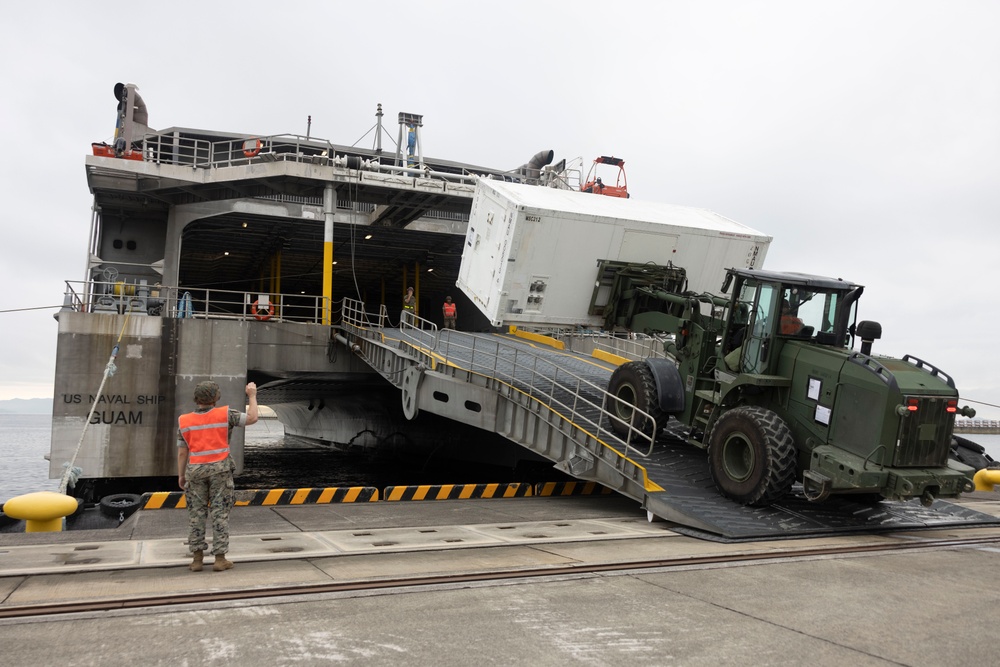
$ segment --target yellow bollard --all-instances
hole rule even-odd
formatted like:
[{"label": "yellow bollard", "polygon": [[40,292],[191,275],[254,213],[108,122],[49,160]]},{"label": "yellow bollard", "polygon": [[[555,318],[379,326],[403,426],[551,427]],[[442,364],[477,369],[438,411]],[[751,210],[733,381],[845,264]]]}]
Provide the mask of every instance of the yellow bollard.
[{"label": "yellow bollard", "polygon": [[78,502],[75,498],[55,492],[44,491],[25,494],[8,500],[3,506],[3,513],[13,518],[26,521],[26,532],[57,532],[62,530],[63,518],[75,512],[78,507]]},{"label": "yellow bollard", "polygon": [[988,469],[984,468],[976,472],[974,476],[975,491],[992,491],[995,484],[1000,484],[1000,470],[996,469]]}]

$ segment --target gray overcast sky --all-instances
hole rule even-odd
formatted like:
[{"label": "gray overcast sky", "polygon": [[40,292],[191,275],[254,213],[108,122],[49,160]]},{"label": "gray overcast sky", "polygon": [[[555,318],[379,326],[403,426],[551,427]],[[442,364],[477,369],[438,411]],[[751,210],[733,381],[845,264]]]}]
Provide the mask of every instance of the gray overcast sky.
[{"label": "gray overcast sky", "polygon": [[[311,114],[313,136],[351,145],[372,128],[376,104],[382,103],[391,137],[399,111],[424,114],[424,155],[512,169],[542,149],[553,149],[558,159],[611,154],[625,158],[633,197],[712,209],[774,237],[764,266],[840,277],[867,285],[859,315],[884,325],[876,353],[917,356],[953,375],[964,398],[1000,405],[997,350],[1000,301],[996,293],[1000,239],[1000,2],[822,1],[504,2],[175,2],[171,3],[41,2],[6,5],[1,45],[3,242],[0,248],[0,311],[60,304],[64,280],[82,279],[91,211],[82,160],[92,142],[111,140],[115,81],[137,83],[155,129],[177,126],[259,134],[304,133]],[[51,396],[57,328],[51,309],[0,313],[0,399]],[[999,418],[1000,409],[974,404],[980,416]]]}]

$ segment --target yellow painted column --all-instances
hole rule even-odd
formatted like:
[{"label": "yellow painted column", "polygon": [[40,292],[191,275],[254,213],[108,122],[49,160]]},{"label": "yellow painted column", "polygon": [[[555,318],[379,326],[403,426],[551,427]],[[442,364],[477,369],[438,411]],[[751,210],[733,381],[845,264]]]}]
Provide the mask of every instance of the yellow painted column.
[{"label": "yellow painted column", "polygon": [[336,201],[336,191],[332,184],[327,184],[324,193],[324,231],[322,293],[323,300],[322,311],[322,325],[329,325],[332,321],[332,291],[334,248],[333,244],[334,216]]}]

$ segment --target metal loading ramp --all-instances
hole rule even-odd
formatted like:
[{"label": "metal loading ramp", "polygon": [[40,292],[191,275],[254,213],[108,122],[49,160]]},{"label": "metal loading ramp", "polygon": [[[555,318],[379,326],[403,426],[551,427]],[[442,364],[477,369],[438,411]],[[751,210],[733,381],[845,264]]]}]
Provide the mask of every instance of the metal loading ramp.
[{"label": "metal loading ramp", "polygon": [[628,444],[610,430],[610,416],[604,407],[608,396],[605,389],[616,364],[552,346],[553,341],[542,336],[445,331],[405,310],[397,327],[392,325],[384,306],[378,315],[367,314],[362,303],[345,298],[337,341],[348,346],[400,391],[404,414],[412,419],[422,410],[496,433],[552,461],[556,468],[576,478],[597,482],[635,500],[652,515],[680,525],[677,531],[708,539],[738,541],[938,527],[1000,524],[1000,519],[940,500],[928,509],[916,502],[867,505],[838,499],[810,504],[800,493],[768,508],[745,507],[720,496],[712,480],[704,452],[684,443],[681,438],[662,437],[655,442],[636,431]]}]

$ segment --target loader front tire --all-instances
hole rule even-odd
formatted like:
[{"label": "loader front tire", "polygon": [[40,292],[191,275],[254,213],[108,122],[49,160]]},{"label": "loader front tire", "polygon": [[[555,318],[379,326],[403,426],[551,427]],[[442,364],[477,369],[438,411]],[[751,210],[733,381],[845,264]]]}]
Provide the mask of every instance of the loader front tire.
[{"label": "loader front tire", "polygon": [[713,427],[708,439],[708,452],[711,474],[722,495],[745,505],[766,506],[777,501],[789,492],[796,478],[796,452],[793,438],[785,422],[772,411],[757,406],[744,406],[732,409],[721,415]]}]

